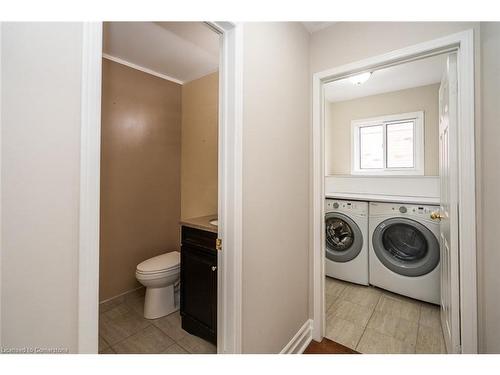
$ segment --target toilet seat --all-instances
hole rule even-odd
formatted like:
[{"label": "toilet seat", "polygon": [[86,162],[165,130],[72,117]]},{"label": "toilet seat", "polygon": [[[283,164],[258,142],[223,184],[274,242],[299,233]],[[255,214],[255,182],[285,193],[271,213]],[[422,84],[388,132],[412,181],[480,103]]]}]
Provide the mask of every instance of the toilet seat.
[{"label": "toilet seat", "polygon": [[180,266],[180,253],[177,251],[173,251],[168,253],[167,253],[156,256],[146,260],[137,265],[136,273],[142,275],[159,275],[167,273],[178,270]]}]

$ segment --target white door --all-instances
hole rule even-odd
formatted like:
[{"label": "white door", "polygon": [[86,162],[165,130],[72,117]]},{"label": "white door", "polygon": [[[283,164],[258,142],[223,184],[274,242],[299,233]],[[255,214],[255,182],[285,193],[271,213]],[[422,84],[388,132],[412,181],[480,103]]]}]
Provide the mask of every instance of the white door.
[{"label": "white door", "polygon": [[451,148],[450,145],[457,145],[457,96],[458,92],[457,77],[457,59],[456,54],[449,54],[447,61],[447,66],[442,79],[439,91],[439,158],[440,180],[440,213],[441,218],[440,233],[441,263],[441,319],[446,348],[448,353],[460,353],[459,268],[458,217],[458,163],[456,146]]}]

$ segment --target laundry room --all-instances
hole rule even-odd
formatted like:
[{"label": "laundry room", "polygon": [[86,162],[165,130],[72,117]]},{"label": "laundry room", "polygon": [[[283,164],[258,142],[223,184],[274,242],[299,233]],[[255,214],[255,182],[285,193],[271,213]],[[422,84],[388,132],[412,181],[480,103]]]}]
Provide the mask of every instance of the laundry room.
[{"label": "laundry room", "polygon": [[458,282],[455,278],[457,265],[448,245],[455,241],[456,199],[458,188],[453,179],[457,173],[449,161],[456,157],[456,130],[457,102],[456,53],[447,52],[396,62],[331,79],[323,85],[323,90],[324,210],[324,336],[354,352],[367,353],[451,353],[456,339],[457,309],[453,307]]}]

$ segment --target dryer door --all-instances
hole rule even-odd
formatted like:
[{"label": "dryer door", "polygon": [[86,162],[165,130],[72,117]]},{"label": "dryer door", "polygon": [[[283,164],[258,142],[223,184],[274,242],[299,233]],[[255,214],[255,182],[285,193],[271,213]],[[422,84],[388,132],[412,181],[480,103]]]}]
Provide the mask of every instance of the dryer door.
[{"label": "dryer door", "polygon": [[401,275],[413,277],[425,275],[433,270],[439,264],[440,256],[440,252],[438,240],[432,232],[426,227],[417,221],[402,217],[388,219],[379,224],[374,231],[372,238],[373,249],[378,259],[390,270]]},{"label": "dryer door", "polygon": [[325,220],[326,256],[326,258],[336,262],[347,262],[355,258],[361,251],[363,244],[363,238],[362,233],[358,225],[349,217],[341,213],[336,212],[326,213]]}]

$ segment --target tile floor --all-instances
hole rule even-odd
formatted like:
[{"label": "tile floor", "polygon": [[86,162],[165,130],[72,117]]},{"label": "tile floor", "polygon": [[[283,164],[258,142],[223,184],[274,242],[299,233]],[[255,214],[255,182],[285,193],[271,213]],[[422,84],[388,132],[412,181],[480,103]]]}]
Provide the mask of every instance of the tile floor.
[{"label": "tile floor", "polygon": [[327,338],[362,353],[377,354],[389,353],[393,354],[402,353],[446,353],[440,320],[440,310],[439,306],[434,305],[401,296],[372,286],[366,287],[326,277],[325,289],[326,331]]},{"label": "tile floor", "polygon": [[178,311],[167,316],[153,320],[143,319],[144,288],[142,288],[104,303],[100,304],[99,319],[99,354],[106,354],[212,354],[216,353],[216,346],[196,336],[189,334],[181,328],[181,319]]}]

